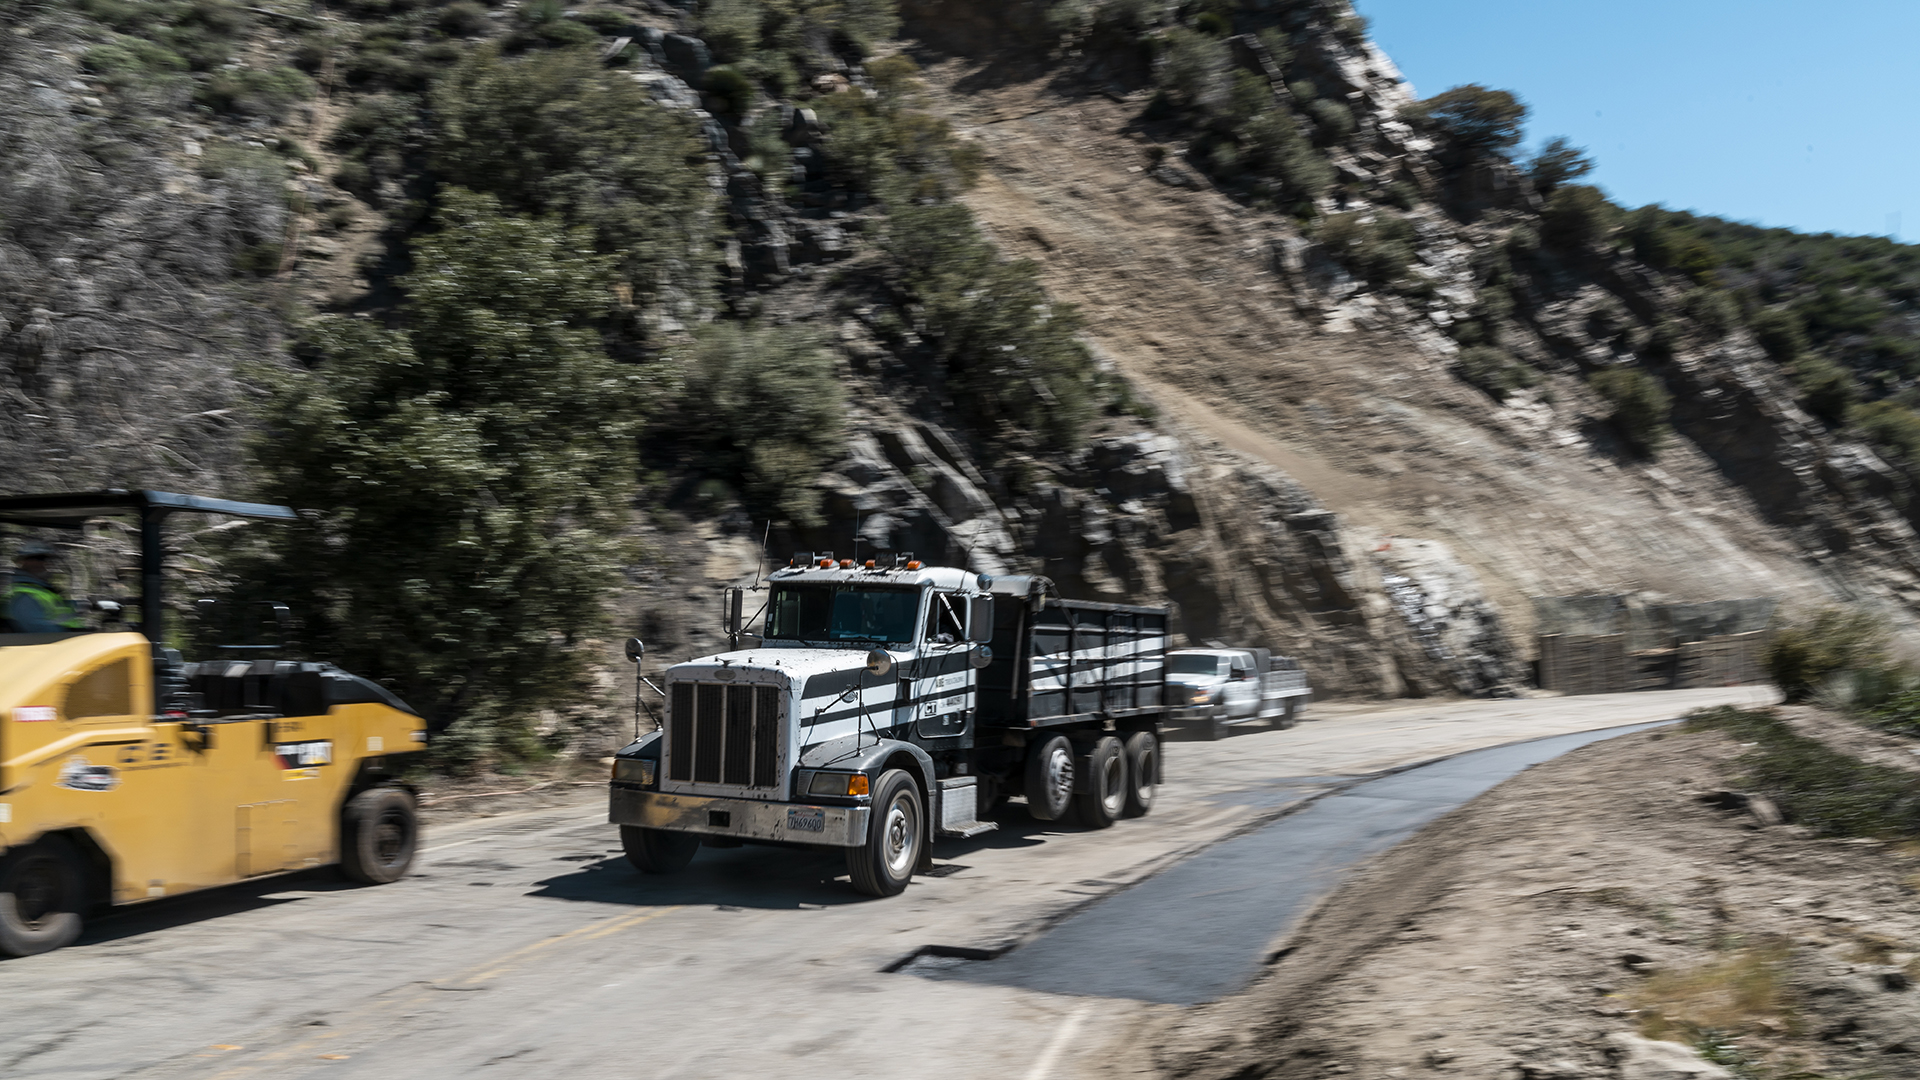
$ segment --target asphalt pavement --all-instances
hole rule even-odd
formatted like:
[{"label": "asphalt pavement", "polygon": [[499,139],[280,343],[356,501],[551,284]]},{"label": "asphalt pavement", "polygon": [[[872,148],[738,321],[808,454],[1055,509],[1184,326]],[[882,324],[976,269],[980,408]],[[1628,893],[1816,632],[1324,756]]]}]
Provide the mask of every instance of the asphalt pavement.
[{"label": "asphalt pavement", "polygon": [[[1270,957],[1269,948],[1340,881],[1347,870],[1407,838],[1430,821],[1530,767],[1596,741],[1656,726],[1644,724],[1547,738],[1471,752],[1334,791],[1296,812],[1209,848],[1134,887],[1088,907],[1004,955],[969,964],[928,966],[930,975],[1072,995],[1122,998],[1176,1005],[1194,1005],[1244,989]],[[1116,934],[1125,935],[1129,947],[1112,949]]]},{"label": "asphalt pavement", "polygon": [[[837,854],[768,848],[705,849],[683,875],[643,877],[624,862],[600,792],[583,788],[577,804],[460,822],[430,831],[415,873],[390,886],[353,887],[327,871],[298,874],[137,906],[93,923],[75,947],[0,964],[0,1074],[12,1078],[474,1077],[492,1075],[651,1078],[842,1077],[849,1073],[1040,1080],[1148,1075],[1125,1038],[1144,1016],[1213,990],[1194,982],[1155,997],[1122,976],[1140,939],[1124,930],[1084,939],[1076,954],[1101,960],[1066,992],[917,975],[927,951],[1040,955],[1061,934],[1082,933],[1075,913],[1163,888],[1187,911],[1227,909],[1247,897],[1193,895],[1192,875],[1290,808],[1372,774],[1501,744],[1669,719],[1701,705],[1769,700],[1758,687],[1515,701],[1400,704],[1394,707],[1316,706],[1301,726],[1167,748],[1165,786],[1151,815],[1092,832],[1029,821],[1015,804],[994,834],[936,845],[936,874],[918,878],[902,896],[874,901],[851,892]],[[1243,967],[1269,947],[1256,926],[1218,944]],[[1255,881],[1261,858],[1247,855],[1238,872]]]}]

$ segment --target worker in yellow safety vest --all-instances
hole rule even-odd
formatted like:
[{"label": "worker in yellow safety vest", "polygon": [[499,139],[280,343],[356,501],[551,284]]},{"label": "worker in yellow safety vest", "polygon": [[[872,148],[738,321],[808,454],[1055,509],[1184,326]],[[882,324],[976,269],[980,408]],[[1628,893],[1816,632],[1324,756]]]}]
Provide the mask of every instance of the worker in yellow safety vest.
[{"label": "worker in yellow safety vest", "polygon": [[85,624],[70,601],[48,579],[48,567],[54,552],[48,544],[30,541],[16,554],[12,585],[7,598],[6,613],[16,633],[48,633],[77,632],[85,629]]}]

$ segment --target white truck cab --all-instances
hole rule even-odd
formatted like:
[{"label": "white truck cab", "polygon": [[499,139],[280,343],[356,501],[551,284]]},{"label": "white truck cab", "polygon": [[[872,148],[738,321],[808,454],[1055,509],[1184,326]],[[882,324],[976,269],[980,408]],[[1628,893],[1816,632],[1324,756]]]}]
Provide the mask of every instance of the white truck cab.
[{"label": "white truck cab", "polygon": [[1229,733],[1233,726],[1258,721],[1278,721],[1279,727],[1291,727],[1297,720],[1298,710],[1311,696],[1305,673],[1293,658],[1272,655],[1267,649],[1209,648],[1174,649],[1166,654],[1167,695],[1170,706],[1170,719],[1190,725],[1211,741]]},{"label": "white truck cab", "polygon": [[[667,873],[685,868],[699,847],[768,842],[844,848],[853,887],[876,896],[901,892],[937,836],[968,836],[995,827],[976,816],[1008,794],[1024,795],[1033,816],[1050,822],[1070,815],[1095,828],[1147,812],[1158,780],[1167,609],[1060,599],[1043,576],[989,576],[900,558],[857,564],[825,553],[802,553],[754,590],[729,590],[729,651],[677,664],[665,672],[665,724],[617,753],[610,785],[610,820],[619,825],[630,860],[644,872]],[[743,620],[749,598],[759,610]]]}]

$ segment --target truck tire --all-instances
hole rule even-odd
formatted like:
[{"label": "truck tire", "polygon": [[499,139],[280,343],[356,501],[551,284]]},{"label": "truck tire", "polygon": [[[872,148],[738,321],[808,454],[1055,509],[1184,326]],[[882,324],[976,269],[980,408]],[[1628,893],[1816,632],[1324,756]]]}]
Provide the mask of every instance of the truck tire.
[{"label": "truck tire", "polygon": [[1285,702],[1282,715],[1278,726],[1283,729],[1291,728],[1297,724],[1298,699],[1289,699]]},{"label": "truck tire", "polygon": [[350,879],[367,884],[391,883],[404,876],[414,859],[419,839],[418,820],[412,795],[404,789],[396,787],[375,787],[359,793],[349,801],[343,814],[340,869]]},{"label": "truck tire", "polygon": [[1117,821],[1125,808],[1128,791],[1127,767],[1120,740],[1112,736],[1102,736],[1094,744],[1086,759],[1088,773],[1086,791],[1075,796],[1076,807],[1080,823],[1090,829],[1108,828]]},{"label": "truck tire", "polygon": [[1025,766],[1024,789],[1030,815],[1041,821],[1054,821],[1063,818],[1071,808],[1074,783],[1074,758],[1070,744],[1065,737],[1057,734],[1043,738],[1029,747]]},{"label": "truck tire", "polygon": [[905,890],[922,856],[927,839],[925,801],[917,785],[904,770],[894,769],[884,772],[873,786],[874,793],[865,844],[845,849],[851,884],[856,891],[878,897],[894,896]]},{"label": "truck tire", "polygon": [[19,957],[48,952],[71,943],[79,936],[85,904],[84,881],[79,861],[69,843],[54,835],[13,851],[0,860],[0,955]]},{"label": "truck tire", "polygon": [[1140,731],[1129,736],[1123,746],[1126,769],[1126,797],[1122,816],[1134,819],[1150,812],[1159,779],[1160,760],[1159,753],[1159,741],[1152,732]]},{"label": "truck tire", "polygon": [[627,859],[639,872],[653,874],[670,874],[680,872],[688,866],[701,846],[701,837],[697,835],[643,827],[622,825],[619,832]]}]

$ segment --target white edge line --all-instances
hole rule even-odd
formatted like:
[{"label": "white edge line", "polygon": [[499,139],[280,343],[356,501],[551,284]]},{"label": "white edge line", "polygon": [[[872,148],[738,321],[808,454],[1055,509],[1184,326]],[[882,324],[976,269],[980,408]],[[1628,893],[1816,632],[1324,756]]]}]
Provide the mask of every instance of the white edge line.
[{"label": "white edge line", "polygon": [[1024,1080],[1049,1080],[1056,1061],[1071,1042],[1093,1005],[1090,1003],[1083,1005],[1066,1018],[1061,1024],[1032,1068],[1025,1075]]}]

